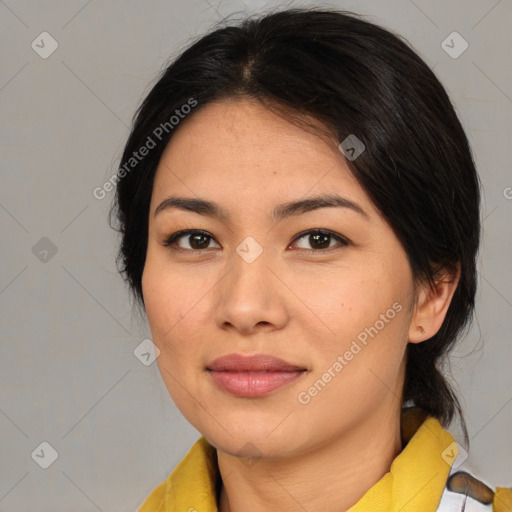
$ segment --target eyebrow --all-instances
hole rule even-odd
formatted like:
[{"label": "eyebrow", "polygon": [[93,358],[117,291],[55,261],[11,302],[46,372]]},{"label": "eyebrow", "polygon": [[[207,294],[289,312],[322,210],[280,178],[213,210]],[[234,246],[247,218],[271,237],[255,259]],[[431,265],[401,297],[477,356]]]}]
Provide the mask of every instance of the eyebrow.
[{"label": "eyebrow", "polygon": [[[369,219],[369,215],[356,203],[346,198],[337,195],[327,194],[284,203],[276,206],[270,214],[271,219],[275,222],[279,222],[283,219],[326,207],[339,207],[349,209]],[[170,196],[160,203],[155,209],[154,216],[165,210],[176,209],[193,212],[197,213],[201,215],[213,217],[225,222],[230,220],[230,213],[217,203],[198,198],[193,198],[174,196]]]}]

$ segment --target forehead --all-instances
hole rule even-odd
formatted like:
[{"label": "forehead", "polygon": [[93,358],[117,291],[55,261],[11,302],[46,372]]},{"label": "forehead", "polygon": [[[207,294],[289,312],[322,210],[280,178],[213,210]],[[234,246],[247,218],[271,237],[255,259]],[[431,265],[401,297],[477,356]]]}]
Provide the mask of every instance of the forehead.
[{"label": "forehead", "polygon": [[[207,197],[224,204],[236,204],[250,206],[263,206],[263,198],[269,198],[264,207],[288,199],[294,199],[313,194],[337,193],[367,206],[366,210],[371,209],[369,199],[350,171],[334,139],[319,135],[316,130],[295,124],[270,110],[255,100],[240,99],[219,100],[206,105],[181,122],[162,155],[155,177],[152,204],[162,201],[167,195],[178,193],[183,195]],[[318,121],[308,118],[307,122],[327,130]]]}]

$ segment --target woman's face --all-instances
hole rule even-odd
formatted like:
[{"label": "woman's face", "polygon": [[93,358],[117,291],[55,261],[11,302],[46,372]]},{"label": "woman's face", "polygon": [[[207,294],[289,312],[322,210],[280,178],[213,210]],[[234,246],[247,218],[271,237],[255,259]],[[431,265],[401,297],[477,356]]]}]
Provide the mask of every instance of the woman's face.
[{"label": "woman's face", "polygon": [[[142,281],[145,304],[153,341],[160,351],[157,364],[171,397],[186,419],[216,447],[231,454],[285,457],[300,454],[344,436],[354,427],[387,410],[391,419],[401,407],[406,348],[412,316],[413,279],[406,255],[396,236],[349,171],[338,147],[266,110],[262,105],[250,100],[225,100],[211,103],[184,120],[166,148],[156,172],[149,215],[147,256]],[[241,356],[268,355],[286,361],[291,367],[266,366],[212,365],[218,357],[235,354]],[[226,215],[219,218],[204,206],[194,212],[177,206],[158,207],[171,196],[215,203]],[[339,196],[341,206],[279,209],[280,205],[326,195]],[[173,234],[184,229],[202,230],[203,234],[184,234],[167,246],[162,244]]]}]

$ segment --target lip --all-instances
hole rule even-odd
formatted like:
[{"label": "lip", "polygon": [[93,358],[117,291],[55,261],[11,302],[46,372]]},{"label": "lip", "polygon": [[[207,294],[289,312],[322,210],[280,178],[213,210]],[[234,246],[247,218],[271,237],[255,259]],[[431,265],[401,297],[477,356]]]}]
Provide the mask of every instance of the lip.
[{"label": "lip", "polygon": [[243,372],[258,372],[263,371],[267,372],[276,371],[290,371],[305,370],[306,368],[291,364],[279,358],[265,354],[259,354],[251,356],[247,356],[236,354],[229,354],[216,359],[207,366],[207,370],[218,371]]},{"label": "lip", "polygon": [[291,364],[279,358],[265,354],[260,354],[252,356],[245,356],[237,354],[230,354],[216,359],[208,365],[206,369],[220,389],[239,397],[257,397],[264,396],[275,390],[300,378],[307,370],[306,368]]}]

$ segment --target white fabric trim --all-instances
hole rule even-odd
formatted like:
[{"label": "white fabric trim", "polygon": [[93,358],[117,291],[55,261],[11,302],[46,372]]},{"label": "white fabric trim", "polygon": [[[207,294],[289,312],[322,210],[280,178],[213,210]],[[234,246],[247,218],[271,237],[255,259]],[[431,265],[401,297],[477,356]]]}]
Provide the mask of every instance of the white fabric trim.
[{"label": "white fabric trim", "polygon": [[[462,494],[452,492],[445,488],[442,495],[441,500],[436,512],[462,512],[465,496]],[[464,512],[492,512],[492,504],[486,505],[470,497],[467,497],[466,504]]]},{"label": "white fabric trim", "polygon": [[[435,512],[462,512],[465,498],[466,498],[464,494],[449,491],[445,485],[439,505]],[[464,512],[492,512],[492,504],[486,505],[468,496],[466,500],[465,508]],[[481,479],[479,475],[471,468],[470,464],[466,460],[463,464],[457,465],[457,461],[458,457],[456,457],[449,473],[448,477],[459,471],[464,471],[470,474],[476,478]]]}]

